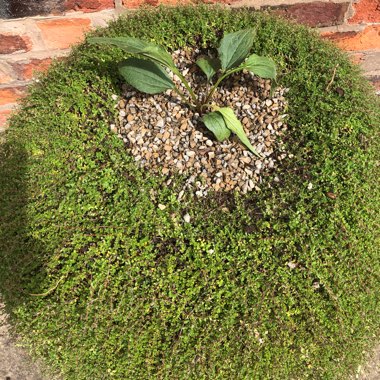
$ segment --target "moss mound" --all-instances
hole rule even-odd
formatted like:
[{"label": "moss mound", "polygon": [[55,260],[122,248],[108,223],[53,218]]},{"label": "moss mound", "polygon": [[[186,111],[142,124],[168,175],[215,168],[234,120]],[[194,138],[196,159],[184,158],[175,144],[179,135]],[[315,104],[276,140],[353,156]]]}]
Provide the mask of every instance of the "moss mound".
[{"label": "moss mound", "polygon": [[[12,118],[11,127],[0,149],[0,288],[19,332],[29,341],[33,350],[70,379],[347,379],[355,370],[364,350],[379,331],[380,311],[379,215],[380,194],[379,175],[378,102],[363,78],[342,53],[305,28],[246,10],[230,11],[215,8],[199,7],[144,11],[119,20],[96,34],[109,35],[131,35],[153,40],[172,50],[187,45],[215,46],[224,32],[253,26],[258,30],[253,51],[273,58],[280,68],[279,85],[290,87],[287,150],[295,155],[274,173],[282,180],[258,194],[213,196],[198,201],[189,196],[177,202],[176,189],[182,178],[175,178],[173,187],[164,186],[164,179],[138,168],[126,153],[122,142],[108,129],[116,115],[112,94],[121,92],[116,66],[123,54],[118,49],[80,45],[65,63],[57,63],[31,90],[19,113]],[[182,219],[188,212],[190,224]],[[164,210],[157,208],[158,203],[166,205]]]}]

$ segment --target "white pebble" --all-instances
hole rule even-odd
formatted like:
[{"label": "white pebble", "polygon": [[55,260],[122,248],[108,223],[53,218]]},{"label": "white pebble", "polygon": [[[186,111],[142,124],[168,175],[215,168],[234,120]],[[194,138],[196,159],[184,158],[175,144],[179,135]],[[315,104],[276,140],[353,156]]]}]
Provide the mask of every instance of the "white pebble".
[{"label": "white pebble", "polygon": [[185,222],[186,223],[190,223],[191,218],[189,214],[188,213],[184,215],[183,218]]}]

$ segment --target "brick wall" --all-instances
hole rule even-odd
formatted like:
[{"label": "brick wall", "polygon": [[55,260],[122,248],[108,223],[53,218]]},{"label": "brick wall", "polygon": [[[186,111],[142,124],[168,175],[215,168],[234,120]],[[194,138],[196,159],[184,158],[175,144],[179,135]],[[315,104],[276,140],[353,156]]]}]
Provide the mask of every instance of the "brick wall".
[{"label": "brick wall", "polygon": [[[0,19],[0,131],[5,130],[7,117],[16,106],[18,99],[24,95],[26,87],[32,80],[35,72],[45,70],[54,58],[63,57],[68,53],[71,45],[81,41],[85,32],[93,28],[106,25],[108,21],[116,17],[122,12],[129,11],[142,5],[177,4],[177,0],[62,0],[49,9],[50,13],[31,17],[15,19]],[[317,1],[297,0],[204,0],[209,3],[221,3],[231,7],[247,6],[257,9],[269,9],[282,16],[319,29],[322,36],[333,41],[336,45],[349,52],[355,62],[361,65],[366,75],[373,83],[376,89],[380,91],[380,0],[321,0]],[[180,4],[195,2],[195,0],[184,0]]]}]

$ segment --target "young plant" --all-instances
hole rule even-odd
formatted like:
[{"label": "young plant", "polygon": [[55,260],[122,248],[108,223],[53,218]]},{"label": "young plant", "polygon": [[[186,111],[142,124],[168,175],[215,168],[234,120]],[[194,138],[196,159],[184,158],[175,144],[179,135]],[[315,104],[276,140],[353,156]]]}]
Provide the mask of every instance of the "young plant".
[{"label": "young plant", "polygon": [[[274,62],[269,58],[250,53],[254,40],[254,32],[251,28],[227,34],[222,38],[218,50],[218,58],[199,58],[196,63],[206,76],[208,88],[206,95],[201,98],[196,95],[185,78],[174,63],[170,54],[160,46],[130,36],[113,38],[103,37],[88,38],[88,43],[95,44],[115,45],[133,56],[119,63],[119,72],[128,83],[139,91],[150,94],[162,93],[169,89],[175,90],[184,102],[203,115],[202,120],[207,128],[213,133],[219,142],[230,137],[231,132],[235,133],[245,146],[255,155],[260,156],[249,141],[240,122],[231,108],[218,106],[210,103],[213,95],[220,83],[231,74],[245,70],[263,78],[276,79],[276,68]],[[171,70],[181,81],[188,92],[188,96],[179,89],[169,76],[165,68]],[[212,78],[219,73],[214,84]],[[211,112],[206,111],[211,108]]]}]

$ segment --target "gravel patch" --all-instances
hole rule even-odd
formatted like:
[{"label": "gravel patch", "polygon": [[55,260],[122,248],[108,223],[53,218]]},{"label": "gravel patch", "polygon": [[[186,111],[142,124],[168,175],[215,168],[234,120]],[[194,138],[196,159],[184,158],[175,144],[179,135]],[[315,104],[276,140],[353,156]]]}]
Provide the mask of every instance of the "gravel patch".
[{"label": "gravel patch", "polygon": [[[211,132],[207,130],[201,120],[202,115],[183,103],[175,91],[169,90],[164,94],[150,95],[139,93],[129,86],[124,84],[123,98],[118,99],[119,118],[110,128],[124,141],[127,150],[139,165],[157,173],[168,177],[168,186],[171,181],[170,176],[175,173],[185,176],[184,186],[179,194],[180,198],[185,192],[193,192],[199,197],[205,196],[210,191],[230,191],[235,190],[245,193],[252,191],[260,191],[266,177],[275,170],[281,160],[288,156],[284,148],[283,137],[287,130],[285,112],[287,104],[285,96],[287,89],[277,87],[271,95],[271,84],[269,80],[260,79],[247,72],[241,72],[226,79],[214,94],[212,100],[215,105],[231,107],[242,124],[250,141],[261,157],[255,156],[234,136],[224,142],[218,142]],[[198,96],[204,96],[206,92],[205,76],[194,63],[199,56],[206,55],[212,56],[214,52],[187,49],[175,51],[172,55],[175,62]],[[187,93],[176,75],[171,74],[173,80]]]}]

